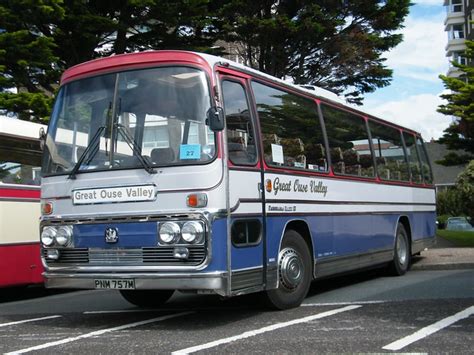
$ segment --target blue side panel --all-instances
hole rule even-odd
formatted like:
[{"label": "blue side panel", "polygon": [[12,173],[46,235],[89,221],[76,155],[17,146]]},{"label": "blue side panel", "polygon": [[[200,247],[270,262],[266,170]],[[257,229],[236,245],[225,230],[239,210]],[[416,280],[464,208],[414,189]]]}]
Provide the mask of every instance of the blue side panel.
[{"label": "blue side panel", "polygon": [[228,268],[226,267],[227,263],[227,228],[226,219],[218,219],[213,222],[212,227],[212,231],[211,262],[207,268],[203,271],[207,272],[214,271],[224,271]]},{"label": "blue side panel", "polygon": [[[263,265],[263,243],[261,239],[260,244],[246,247],[236,247],[232,244],[232,258],[231,260],[232,270],[248,268],[257,267]],[[263,218],[258,218],[252,217],[253,220],[258,219],[263,224]]]},{"label": "blue side panel", "polygon": [[393,245],[397,215],[372,215],[335,216],[336,222],[334,228],[334,236],[335,256],[339,256],[348,255],[354,253],[361,253],[374,250],[387,249],[391,249]]},{"label": "blue side panel", "polygon": [[436,221],[436,212],[427,212],[425,213],[419,213],[413,214],[410,220],[412,227],[412,239],[416,240],[435,236],[436,225],[435,221]]},{"label": "blue side panel", "polygon": [[435,212],[424,212],[422,213],[378,214],[303,216],[280,216],[267,218],[267,253],[269,261],[277,258],[281,239],[286,225],[293,220],[305,221],[309,227],[313,240],[314,256],[319,259],[323,259],[327,257],[344,256],[377,250],[392,249],[394,245],[394,237],[398,219],[400,215],[408,216],[412,230],[412,241],[435,236]]},{"label": "blue side panel", "polygon": [[[75,247],[80,248],[98,248],[105,249],[130,248],[153,247],[157,245],[157,222],[136,222],[134,223],[100,224],[80,225],[75,225],[73,230]],[[118,242],[113,244],[109,244],[105,242],[105,230],[110,227],[118,229]]]}]

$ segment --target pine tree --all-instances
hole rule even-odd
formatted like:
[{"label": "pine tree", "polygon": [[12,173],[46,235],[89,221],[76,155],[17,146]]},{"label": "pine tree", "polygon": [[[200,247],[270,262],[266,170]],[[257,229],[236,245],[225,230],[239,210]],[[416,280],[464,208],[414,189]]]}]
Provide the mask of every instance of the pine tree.
[{"label": "pine tree", "polygon": [[55,55],[55,44],[53,39],[43,33],[40,29],[44,23],[50,23],[64,14],[61,4],[61,0],[0,0],[0,110],[4,113],[15,113],[21,118],[36,121],[40,121],[49,115],[52,102],[52,96],[60,74],[56,65],[58,59]]},{"label": "pine tree", "polygon": [[362,95],[389,84],[393,72],[384,65],[383,53],[391,49],[401,42],[403,36],[393,32],[401,28],[410,6],[410,0],[359,0],[351,1],[329,0],[316,1],[304,0],[236,0],[223,3],[221,13],[226,31],[225,40],[240,43],[241,53],[247,65],[281,78],[292,78],[296,84],[308,84],[317,85],[340,94],[344,93],[350,101],[360,104],[362,100]]},{"label": "pine tree", "polygon": [[185,49],[213,52],[211,48],[216,39],[216,18],[213,14],[213,0],[183,0],[179,1],[165,0],[90,0],[86,1],[70,0],[0,0],[0,113],[14,115],[22,119],[37,121],[46,121],[51,111],[53,95],[59,84],[60,75],[65,69],[88,60],[111,55],[150,49]]},{"label": "pine tree", "polygon": [[314,84],[344,94],[353,102],[360,103],[364,94],[389,84],[393,72],[384,65],[382,54],[397,45],[403,37],[393,32],[401,28],[410,4],[409,0],[357,0],[351,1],[329,0],[314,1],[306,0],[137,0],[0,0],[0,113],[14,114],[23,119],[44,120],[50,113],[53,93],[58,88],[60,73],[73,65],[102,56],[152,49],[187,49],[219,54],[219,48],[215,48],[215,40],[222,39],[228,42],[237,42],[249,65],[270,74],[283,78],[291,77],[296,84]]},{"label": "pine tree", "polygon": [[439,106],[438,112],[454,117],[454,121],[446,130],[439,142],[447,145],[450,150],[460,150],[466,152],[461,154],[451,152],[440,161],[438,163],[445,165],[455,165],[467,163],[474,158],[474,59],[474,41],[466,41],[466,57],[468,64],[464,65],[454,62],[452,64],[461,71],[461,75],[455,78],[442,75],[440,77],[446,87],[450,92],[440,96],[448,102]]}]

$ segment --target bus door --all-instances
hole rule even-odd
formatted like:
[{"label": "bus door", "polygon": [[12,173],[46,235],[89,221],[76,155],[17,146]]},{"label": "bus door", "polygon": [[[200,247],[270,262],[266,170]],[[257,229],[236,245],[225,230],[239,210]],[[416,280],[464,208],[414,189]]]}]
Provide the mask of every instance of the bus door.
[{"label": "bus door", "polygon": [[264,240],[263,235],[264,215],[261,192],[262,176],[258,155],[255,131],[255,121],[251,109],[246,78],[227,74],[221,74],[220,81],[226,119],[226,133],[229,173],[229,196],[230,216],[229,225],[231,242],[229,263],[232,271],[231,276],[231,290],[233,294],[251,290],[264,289]]}]

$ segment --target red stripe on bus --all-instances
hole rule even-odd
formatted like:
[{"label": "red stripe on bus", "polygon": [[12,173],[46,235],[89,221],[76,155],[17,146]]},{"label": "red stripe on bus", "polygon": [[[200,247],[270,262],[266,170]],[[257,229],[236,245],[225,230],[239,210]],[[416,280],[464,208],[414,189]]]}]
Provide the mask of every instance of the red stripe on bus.
[{"label": "red stripe on bus", "polygon": [[16,188],[10,189],[0,188],[0,198],[9,198],[30,199],[40,199],[40,190],[35,190],[15,189]]},{"label": "red stripe on bus", "polygon": [[41,274],[44,270],[41,262],[40,253],[40,243],[33,243],[35,244],[11,245],[0,245],[0,270],[3,270],[0,274],[0,287],[20,285],[36,284],[43,283],[43,278]]}]

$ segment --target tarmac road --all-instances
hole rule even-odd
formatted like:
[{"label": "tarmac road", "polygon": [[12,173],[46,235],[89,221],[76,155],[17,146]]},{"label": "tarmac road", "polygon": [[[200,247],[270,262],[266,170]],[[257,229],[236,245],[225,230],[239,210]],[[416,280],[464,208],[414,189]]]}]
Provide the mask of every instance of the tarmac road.
[{"label": "tarmac road", "polygon": [[277,353],[368,353],[401,352],[470,354],[474,346],[474,269],[458,270],[413,270],[403,277],[386,277],[378,270],[314,283],[303,306],[292,310],[277,312],[264,311],[251,295],[223,301],[216,297],[176,294],[164,309],[143,311],[127,303],[114,291],[85,291],[68,293],[15,302],[0,303],[0,353],[7,353],[142,353]]}]

